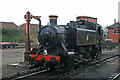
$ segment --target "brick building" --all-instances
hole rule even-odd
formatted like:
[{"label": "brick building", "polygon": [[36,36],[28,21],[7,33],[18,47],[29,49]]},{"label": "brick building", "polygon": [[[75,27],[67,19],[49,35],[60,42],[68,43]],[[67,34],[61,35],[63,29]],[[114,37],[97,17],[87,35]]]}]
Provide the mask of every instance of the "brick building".
[{"label": "brick building", "polygon": [[75,18],[77,19],[77,21],[83,20],[92,22],[97,23],[97,18],[90,17],[86,16],[79,16]]},{"label": "brick building", "polygon": [[109,39],[112,39],[113,42],[118,43],[119,42],[120,44],[120,23],[118,22],[116,23],[114,23],[114,24],[107,27],[108,29]]},{"label": "brick building", "polygon": [[[31,32],[35,32],[39,31],[39,25],[37,24],[30,24],[30,30]],[[26,24],[25,24],[21,25],[22,26],[18,29],[25,30],[26,28]]]},{"label": "brick building", "polygon": [[4,27],[8,29],[18,29],[18,27],[15,23],[11,22],[0,22],[0,27],[4,28],[2,27]]}]

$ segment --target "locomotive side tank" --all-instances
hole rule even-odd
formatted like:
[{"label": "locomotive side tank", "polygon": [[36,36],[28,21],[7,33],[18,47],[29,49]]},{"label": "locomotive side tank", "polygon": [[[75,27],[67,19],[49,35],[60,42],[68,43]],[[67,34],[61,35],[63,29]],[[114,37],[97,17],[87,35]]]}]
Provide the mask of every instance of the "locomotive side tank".
[{"label": "locomotive side tank", "polygon": [[[98,28],[100,27],[101,29],[101,26],[97,24],[90,22],[82,20],[81,21],[75,22],[74,21],[75,26],[73,27],[74,26],[70,27],[67,31],[68,31],[68,42],[69,46],[74,44],[74,46],[85,45],[92,45],[98,43],[99,38],[98,40],[99,35],[101,35],[102,33],[99,34],[99,32]],[[71,26],[70,24],[69,26]]]}]

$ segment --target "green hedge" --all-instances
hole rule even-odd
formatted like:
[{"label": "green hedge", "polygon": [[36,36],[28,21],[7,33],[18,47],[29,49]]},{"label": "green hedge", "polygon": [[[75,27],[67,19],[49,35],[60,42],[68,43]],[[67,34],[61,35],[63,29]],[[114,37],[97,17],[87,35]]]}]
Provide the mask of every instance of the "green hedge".
[{"label": "green hedge", "polygon": [[[26,38],[25,40],[26,37],[25,36],[25,30],[21,30],[15,29],[11,28],[13,29],[8,29],[4,27],[2,29],[2,42],[25,42]],[[31,42],[37,42],[37,35],[36,34],[38,33],[34,34],[31,33]]]}]

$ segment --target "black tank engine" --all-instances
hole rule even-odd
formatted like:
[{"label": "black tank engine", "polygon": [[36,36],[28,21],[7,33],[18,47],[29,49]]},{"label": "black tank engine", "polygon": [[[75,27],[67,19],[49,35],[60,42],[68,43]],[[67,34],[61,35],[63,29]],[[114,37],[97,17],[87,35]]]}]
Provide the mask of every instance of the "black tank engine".
[{"label": "black tank engine", "polygon": [[25,60],[26,60],[37,66],[47,67],[48,68],[53,69],[57,66],[59,66],[61,68],[66,68],[71,69],[76,61],[87,60],[92,60],[96,58],[100,55],[101,51],[102,32],[102,28],[99,24],[92,22],[84,20],[74,21],[69,21],[71,22],[66,24],[68,25],[57,25],[57,17],[59,16],[51,15],[50,18],[50,25],[47,25],[41,28],[38,35],[38,40],[40,45],[38,49],[36,49],[33,53],[33,51],[25,56]]}]

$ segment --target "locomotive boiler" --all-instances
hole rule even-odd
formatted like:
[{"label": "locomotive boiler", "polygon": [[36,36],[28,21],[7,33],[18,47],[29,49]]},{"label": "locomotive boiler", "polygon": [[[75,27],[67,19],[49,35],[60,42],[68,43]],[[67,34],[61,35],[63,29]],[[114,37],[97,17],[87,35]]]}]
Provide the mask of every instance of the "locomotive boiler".
[{"label": "locomotive boiler", "polygon": [[30,62],[31,65],[42,67],[49,68],[52,70],[56,69],[59,67],[60,69],[64,69],[65,68],[69,69],[73,68],[75,62],[80,61],[92,60],[96,58],[100,55],[101,51],[101,47],[102,33],[102,29],[100,25],[96,23],[84,20],[74,21],[69,21],[71,22],[66,24],[68,25],[57,25],[57,17],[59,16],[53,15],[52,15],[48,17],[50,17],[50,25],[47,25],[41,28],[38,34],[39,48],[36,49],[30,52],[29,54],[25,55],[25,60]]}]

